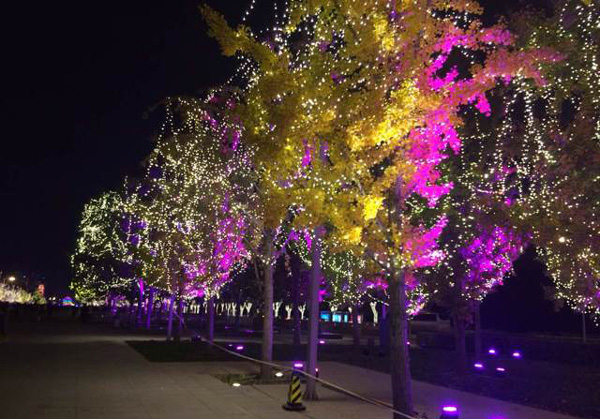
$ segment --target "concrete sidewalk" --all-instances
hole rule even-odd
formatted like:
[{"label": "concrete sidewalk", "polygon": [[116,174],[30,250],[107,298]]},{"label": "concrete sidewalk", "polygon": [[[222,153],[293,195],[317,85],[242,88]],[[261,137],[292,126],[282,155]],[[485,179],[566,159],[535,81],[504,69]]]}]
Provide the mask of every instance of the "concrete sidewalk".
[{"label": "concrete sidewalk", "polygon": [[98,333],[88,327],[49,324],[55,333],[45,331],[14,335],[0,344],[0,418],[21,419],[72,419],[191,419],[228,418],[239,419],[279,419],[282,414],[281,403],[274,403],[272,398],[251,387],[237,389],[223,383],[209,374],[240,372],[254,367],[245,363],[150,363],[126,344],[124,340],[137,338],[127,334]]},{"label": "concrete sidewalk", "polygon": [[[21,419],[45,418],[120,419],[202,419],[206,418],[233,419],[273,419],[303,417],[318,419],[357,419],[361,418],[392,419],[389,411],[324,388],[319,388],[320,402],[304,402],[308,409],[303,413],[288,413],[281,408],[286,399],[287,385],[244,386],[235,388],[216,379],[210,374],[247,372],[256,370],[256,366],[243,362],[150,363],[127,345],[126,340],[151,338],[147,336],[115,332],[111,330],[76,324],[40,324],[25,333],[16,334],[0,344],[0,418]],[[461,419],[564,419],[568,417],[415,381],[414,388],[416,407],[431,419],[439,418],[439,408],[446,403],[456,403],[462,409]],[[390,400],[389,375],[337,363],[324,362],[320,364],[321,377],[363,395],[386,401]]]},{"label": "concrete sidewalk", "polygon": [[[448,388],[413,380],[413,393],[415,408],[419,413],[426,413],[429,418],[438,418],[442,407],[446,405],[454,405],[460,407],[460,418],[473,419],[573,419],[573,417],[519,405]],[[392,399],[391,394],[390,375],[349,365],[332,362],[323,362],[319,364],[320,375],[323,379],[364,396],[388,402]]]}]

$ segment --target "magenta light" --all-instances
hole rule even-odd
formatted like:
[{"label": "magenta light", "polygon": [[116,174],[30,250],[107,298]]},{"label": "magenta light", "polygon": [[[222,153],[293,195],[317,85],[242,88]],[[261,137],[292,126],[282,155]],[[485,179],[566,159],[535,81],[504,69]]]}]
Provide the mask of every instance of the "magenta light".
[{"label": "magenta light", "polygon": [[458,417],[458,408],[455,406],[445,406],[442,408],[442,412],[441,419],[459,418]]},{"label": "magenta light", "polygon": [[496,370],[497,371],[503,373],[506,371],[505,368],[501,367],[497,367]]},{"label": "magenta light", "polygon": [[244,348],[244,346],[242,345],[237,345],[235,349],[239,351],[243,350]]},{"label": "magenta light", "polygon": [[293,364],[294,368],[301,369],[304,367],[304,364],[300,362],[297,362]]},{"label": "magenta light", "polygon": [[325,340],[319,340],[319,344],[323,345],[324,343],[325,345]]},{"label": "magenta light", "polygon": [[442,410],[447,413],[456,413],[458,410],[456,406],[444,406]]},{"label": "magenta light", "polygon": [[475,368],[480,370],[484,369],[484,365],[481,363],[475,363],[474,366]]},{"label": "magenta light", "polygon": [[513,358],[515,358],[520,359],[522,356],[520,352],[516,351],[512,353]]},{"label": "magenta light", "polygon": [[488,353],[492,355],[496,355],[497,353],[496,349],[492,348],[491,347],[488,351]]}]

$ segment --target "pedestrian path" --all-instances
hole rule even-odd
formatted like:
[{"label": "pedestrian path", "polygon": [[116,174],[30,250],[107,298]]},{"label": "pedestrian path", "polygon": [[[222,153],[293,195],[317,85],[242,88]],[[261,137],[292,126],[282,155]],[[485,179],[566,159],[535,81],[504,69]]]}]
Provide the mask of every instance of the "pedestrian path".
[{"label": "pedestrian path", "polygon": [[[438,418],[442,407],[450,405],[459,407],[460,413],[460,418],[471,419],[573,419],[573,417],[519,405],[448,388],[413,380],[413,393],[415,408],[418,412],[425,412],[429,418]],[[323,379],[339,385],[359,394],[387,402],[391,401],[390,375],[349,365],[332,362],[323,362],[319,364],[320,375]]]},{"label": "pedestrian path", "polygon": [[251,388],[235,389],[214,378],[211,374],[239,372],[254,367],[244,363],[150,363],[125,343],[132,335],[101,334],[79,326],[51,325],[45,327],[59,329],[52,332],[16,334],[0,344],[0,418],[21,419],[207,419],[268,419],[281,417],[282,407],[258,390]]},{"label": "pedestrian path", "polygon": [[[391,419],[392,415],[387,409],[367,404],[335,391],[320,386],[318,402],[304,402],[308,409],[301,413],[283,411],[282,406],[286,401],[287,385],[266,385],[233,387],[214,378],[214,374],[253,372],[257,366],[244,362],[228,362],[150,363],[128,345],[125,340],[149,338],[86,326],[58,324],[47,324],[27,333],[16,334],[0,344],[0,401],[2,405],[0,418],[23,419],[43,418],[48,419],[259,419],[303,418],[324,419]],[[424,383],[413,382],[416,408],[430,419],[438,419],[441,405],[452,403],[460,406],[462,419],[573,419],[566,416],[529,408]],[[389,375],[356,367],[324,361],[320,366],[320,377],[363,395],[386,401],[391,400]]]}]

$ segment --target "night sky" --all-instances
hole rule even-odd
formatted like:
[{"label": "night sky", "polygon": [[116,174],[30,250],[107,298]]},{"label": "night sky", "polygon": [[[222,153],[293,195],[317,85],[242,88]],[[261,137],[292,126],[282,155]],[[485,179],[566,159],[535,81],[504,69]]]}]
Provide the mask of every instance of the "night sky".
[{"label": "night sky", "polygon": [[[215,41],[209,38],[197,8],[199,0],[131,0],[75,1],[55,2],[15,2],[3,7],[2,38],[3,88],[0,98],[2,105],[2,126],[0,147],[0,271],[43,274],[49,293],[65,292],[70,278],[69,257],[75,246],[76,231],[83,205],[91,198],[107,190],[119,188],[125,175],[133,175],[140,170],[140,163],[152,148],[151,140],[161,116],[144,117],[152,106],[167,96],[183,94],[202,94],[207,88],[223,82],[232,74],[235,63],[222,57]],[[230,22],[238,23],[251,0],[209,0],[208,4],[225,14]],[[252,21],[259,25],[267,21],[272,0],[258,0]],[[489,1],[488,18],[515,2]]]},{"label": "night sky", "polygon": [[[222,57],[215,42],[206,36],[206,29],[197,10],[198,2],[185,0],[141,1],[100,1],[22,2],[11,5],[9,12],[3,10],[2,49],[4,73],[2,95],[2,135],[0,156],[0,270],[29,272],[44,275],[50,292],[66,289],[70,275],[68,257],[74,248],[77,226],[83,205],[91,198],[109,189],[120,187],[124,175],[138,172],[140,163],[152,148],[151,139],[160,117],[144,118],[149,108],[168,95],[201,94],[206,88],[225,81],[234,68],[234,63]],[[248,0],[227,0],[228,9],[223,8],[219,1],[208,2],[238,22]]]}]

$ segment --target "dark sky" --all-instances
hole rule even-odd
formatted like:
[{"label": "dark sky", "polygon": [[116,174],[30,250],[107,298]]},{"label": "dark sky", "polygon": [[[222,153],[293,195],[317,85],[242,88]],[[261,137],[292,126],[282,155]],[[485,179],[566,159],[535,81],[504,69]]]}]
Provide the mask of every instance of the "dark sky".
[{"label": "dark sky", "polygon": [[[0,96],[2,124],[0,147],[0,271],[36,272],[45,276],[49,292],[66,290],[70,275],[68,258],[74,247],[77,226],[82,208],[86,201],[106,190],[118,188],[124,176],[135,172],[152,147],[150,139],[156,128],[156,118],[143,119],[147,109],[168,95],[199,94],[206,88],[224,82],[233,71],[234,63],[222,57],[215,42],[207,37],[205,27],[197,10],[199,0],[125,0],[79,1],[68,0],[55,2],[39,1],[15,2],[3,6],[1,27],[3,86]],[[229,20],[238,23],[251,0],[208,0],[209,4],[226,14]],[[265,20],[260,8],[266,8],[272,0],[258,0],[257,20]],[[489,0],[497,13],[499,2]]]},{"label": "dark sky", "polygon": [[[145,110],[168,95],[201,93],[203,89],[224,81],[233,69],[233,62],[222,58],[215,42],[206,36],[206,29],[197,10],[199,2],[183,0],[127,1],[104,0],[98,1],[22,2],[3,11],[2,48],[3,86],[1,97],[2,109],[2,135],[0,154],[0,270],[36,272],[46,276],[50,291],[65,288],[69,278],[68,257],[73,250],[79,216],[85,202],[105,190],[119,187],[125,174],[134,172],[153,146],[150,139],[156,128],[156,118],[144,119]],[[237,21],[247,5],[248,0],[209,1]],[[225,11],[220,2],[228,5]]]}]

